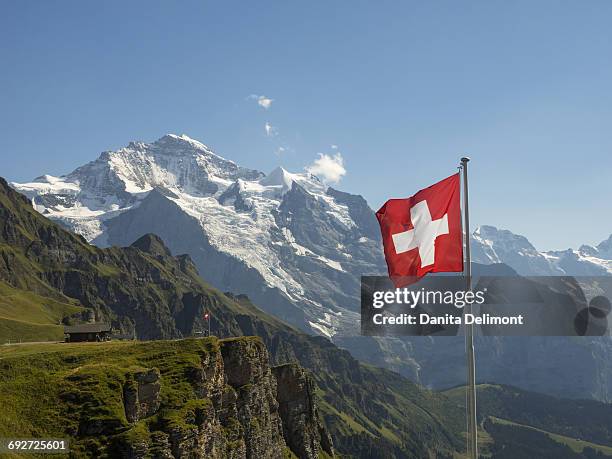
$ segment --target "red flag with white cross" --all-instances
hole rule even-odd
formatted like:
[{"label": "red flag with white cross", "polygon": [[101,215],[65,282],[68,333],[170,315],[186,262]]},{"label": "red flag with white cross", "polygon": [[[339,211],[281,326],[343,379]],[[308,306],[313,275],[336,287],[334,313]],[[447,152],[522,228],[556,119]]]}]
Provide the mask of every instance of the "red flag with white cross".
[{"label": "red flag with white cross", "polygon": [[457,173],[425,189],[418,191],[414,196],[404,199],[389,199],[376,214],[381,228],[385,257],[390,277],[396,287],[402,287],[415,281],[414,277],[419,278],[430,272],[463,272],[463,247],[460,202],[460,177]]}]

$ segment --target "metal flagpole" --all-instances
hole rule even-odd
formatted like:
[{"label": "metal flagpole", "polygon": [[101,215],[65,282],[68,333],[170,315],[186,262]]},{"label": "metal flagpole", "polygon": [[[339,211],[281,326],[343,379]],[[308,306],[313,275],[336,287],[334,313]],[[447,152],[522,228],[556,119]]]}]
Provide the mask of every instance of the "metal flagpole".
[{"label": "metal flagpole", "polygon": [[[210,336],[210,327],[211,317],[210,310],[208,309],[206,309],[203,317],[206,322],[207,330],[207,335],[205,336]],[[204,333],[204,330],[201,332]]]},{"label": "metal flagpole", "polygon": [[[467,376],[468,381],[466,407],[468,435],[468,458],[473,459],[478,459],[477,432],[476,401],[475,366],[474,335],[474,328],[472,323],[465,327],[466,334]],[[463,195],[464,201],[463,206],[465,241],[465,250],[464,273],[467,285],[467,292],[472,290],[470,240],[469,210],[468,187],[468,167],[469,157],[461,157],[461,165],[463,176]],[[472,313],[472,305],[466,305],[467,309],[466,313]]]}]

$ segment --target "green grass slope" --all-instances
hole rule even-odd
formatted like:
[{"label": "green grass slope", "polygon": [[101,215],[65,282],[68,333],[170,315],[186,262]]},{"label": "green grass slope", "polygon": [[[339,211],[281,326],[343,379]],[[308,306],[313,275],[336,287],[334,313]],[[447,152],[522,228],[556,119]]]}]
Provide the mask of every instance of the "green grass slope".
[{"label": "green grass slope", "polygon": [[575,438],[556,434],[532,427],[497,418],[490,416],[483,422],[487,431],[493,434],[497,440],[491,450],[492,455],[499,456],[502,451],[508,458],[511,450],[516,458],[520,453],[516,450],[523,449],[524,453],[533,455],[535,444],[540,451],[541,456],[545,454],[549,456],[573,458],[612,457],[612,447],[601,445]]},{"label": "green grass slope", "polygon": [[0,281],[0,345],[8,342],[49,341],[63,339],[63,328],[61,324],[63,320],[85,309],[76,302],[67,298],[63,302],[53,298],[45,297],[29,291],[25,291],[11,286],[4,282]]},{"label": "green grass slope", "polygon": [[[482,451],[484,457],[507,458],[523,458],[542,457],[575,459],[580,458],[612,457],[612,405],[590,400],[561,399],[556,397],[522,390],[514,387],[491,384],[482,384],[477,387],[478,402],[477,409],[479,423],[484,438],[488,440],[483,446]],[[444,392],[448,397],[459,405],[465,406],[465,387],[457,387]]]},{"label": "green grass slope", "polygon": [[[185,379],[185,375],[198,365],[202,354],[210,351],[218,343],[215,338],[168,341],[91,343],[69,343],[28,344],[0,347],[0,404],[3,408],[0,426],[0,437],[74,437],[81,430],[84,419],[89,424],[99,423],[105,426],[101,434],[80,436],[72,445],[76,454],[97,455],[107,454],[107,448],[121,438],[117,435],[138,435],[159,423],[178,422],[183,416],[184,407],[199,402],[192,386]],[[418,443],[431,446],[436,430],[445,431],[444,399],[410,384],[401,385],[391,380],[391,387],[383,393],[384,404],[392,415],[376,421],[360,412],[357,406],[337,404],[336,397],[319,388],[320,408],[327,421],[334,427],[334,439],[352,438],[363,452],[362,457],[423,457],[421,453],[407,453],[407,443],[413,442],[415,451],[419,449]],[[126,420],[119,388],[140,368],[158,367],[162,376],[162,410],[143,425],[130,426]],[[420,435],[412,427],[402,432],[396,426],[407,420],[419,426]],[[431,449],[431,453],[441,457],[451,457],[453,449]],[[375,447],[352,435],[356,433],[367,435]],[[447,445],[452,445],[454,439],[450,438]],[[376,441],[378,436],[388,441]],[[396,445],[396,450],[391,449],[390,444]],[[348,448],[340,444],[340,450]]]},{"label": "green grass slope", "polygon": [[[186,376],[200,367],[202,356],[218,348],[218,340],[213,338],[171,341],[89,343],[71,344],[64,343],[32,344],[0,347],[0,404],[1,408],[0,437],[34,438],[39,437],[71,438],[71,450],[74,457],[113,457],[112,447],[125,436],[147,435],[149,427],[161,423],[184,423],[185,411],[211,401],[197,397],[196,389]],[[133,374],[144,368],[158,368],[161,375],[161,407],[156,415],[133,425],[126,419],[122,396],[122,387],[129,382]],[[87,426],[95,427],[96,433],[86,431]]]}]

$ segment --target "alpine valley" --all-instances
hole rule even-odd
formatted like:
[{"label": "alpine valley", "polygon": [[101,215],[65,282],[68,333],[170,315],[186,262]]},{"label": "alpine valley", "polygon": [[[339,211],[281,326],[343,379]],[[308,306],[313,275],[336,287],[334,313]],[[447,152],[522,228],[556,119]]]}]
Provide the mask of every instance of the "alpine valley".
[{"label": "alpine valley", "polygon": [[[310,334],[322,335],[363,361],[396,371],[425,386],[442,390],[462,383],[465,379],[462,338],[438,338],[374,339],[359,336],[359,315],[360,275],[385,275],[379,229],[373,212],[363,197],[336,190],[309,173],[291,173],[279,167],[268,174],[242,167],[214,153],[209,147],[184,135],[169,134],[152,143],[133,142],[121,150],[104,152],[95,160],[62,177],[43,175],[28,183],[10,183],[13,188],[28,197],[37,211],[100,247],[128,246],[151,232],[162,239],[172,254],[188,254],[202,277],[219,290],[245,294],[268,313]],[[612,340],[605,338],[478,338],[478,380],[507,384],[564,397],[612,401]],[[596,246],[558,252],[539,252],[525,237],[484,225],[472,234],[475,269],[479,274],[559,275],[612,275],[612,237]],[[163,328],[126,320],[119,323],[125,333],[135,333],[142,339],[167,337]]]}]

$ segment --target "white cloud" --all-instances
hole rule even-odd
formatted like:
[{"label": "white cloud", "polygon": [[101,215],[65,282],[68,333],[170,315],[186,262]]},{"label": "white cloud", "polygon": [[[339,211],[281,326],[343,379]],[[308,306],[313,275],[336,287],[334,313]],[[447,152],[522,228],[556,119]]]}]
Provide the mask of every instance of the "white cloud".
[{"label": "white cloud", "polygon": [[248,96],[248,100],[249,99],[257,101],[257,104],[266,110],[270,108],[274,100],[270,98],[263,95],[260,95],[252,94]]},{"label": "white cloud", "polygon": [[340,152],[338,152],[332,156],[327,154],[319,153],[319,158],[315,159],[313,163],[305,168],[310,173],[319,177],[325,182],[332,183],[338,183],[346,173],[346,171],[343,158]]},{"label": "white cloud", "polygon": [[259,105],[265,109],[268,109],[272,105],[273,99],[268,98],[262,95],[261,97],[260,95],[257,101]]},{"label": "white cloud", "polygon": [[332,148],[330,149],[337,150],[338,148],[338,146],[334,144],[333,143],[330,147]]},{"label": "white cloud", "polygon": [[271,137],[275,136],[279,133],[278,132],[277,128],[273,126],[268,122],[266,122],[264,126],[266,136]]},{"label": "white cloud", "polygon": [[284,147],[280,146],[280,148],[279,146],[275,152],[275,154],[279,156],[286,152],[288,150]]}]

